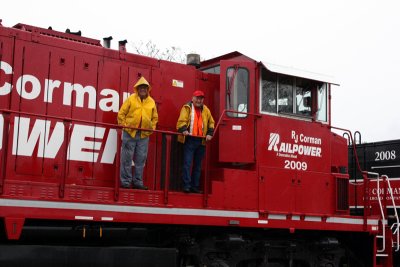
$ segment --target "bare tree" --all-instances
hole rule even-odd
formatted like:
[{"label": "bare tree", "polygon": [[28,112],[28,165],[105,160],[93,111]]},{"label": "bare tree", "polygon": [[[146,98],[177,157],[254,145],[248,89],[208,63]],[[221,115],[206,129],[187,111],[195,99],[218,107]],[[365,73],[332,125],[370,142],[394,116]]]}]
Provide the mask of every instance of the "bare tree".
[{"label": "bare tree", "polygon": [[146,42],[142,41],[138,43],[135,43],[132,45],[134,49],[137,54],[143,55],[159,59],[175,62],[181,63],[185,63],[186,61],[186,53],[185,53],[178,47],[173,46],[163,49],[160,48],[150,40]]}]

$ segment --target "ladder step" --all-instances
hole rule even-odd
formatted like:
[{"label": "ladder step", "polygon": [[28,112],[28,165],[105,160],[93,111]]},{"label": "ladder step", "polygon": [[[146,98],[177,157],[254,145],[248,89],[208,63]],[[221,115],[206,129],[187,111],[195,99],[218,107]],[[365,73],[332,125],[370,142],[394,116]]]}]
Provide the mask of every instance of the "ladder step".
[{"label": "ladder step", "polygon": [[388,254],[376,254],[377,257],[388,257]]}]

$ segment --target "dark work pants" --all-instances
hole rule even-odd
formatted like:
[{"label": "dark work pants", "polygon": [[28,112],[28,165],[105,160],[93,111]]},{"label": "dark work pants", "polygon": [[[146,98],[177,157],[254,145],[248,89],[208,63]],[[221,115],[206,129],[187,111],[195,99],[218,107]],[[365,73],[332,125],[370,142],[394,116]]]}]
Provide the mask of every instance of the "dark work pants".
[{"label": "dark work pants", "polygon": [[[187,137],[184,144],[183,167],[183,177],[184,189],[191,189],[189,188],[199,189],[199,183],[201,172],[201,168],[202,160],[204,156],[205,152],[205,147],[202,143],[203,138]],[[190,172],[190,168],[193,162],[192,174]]]}]

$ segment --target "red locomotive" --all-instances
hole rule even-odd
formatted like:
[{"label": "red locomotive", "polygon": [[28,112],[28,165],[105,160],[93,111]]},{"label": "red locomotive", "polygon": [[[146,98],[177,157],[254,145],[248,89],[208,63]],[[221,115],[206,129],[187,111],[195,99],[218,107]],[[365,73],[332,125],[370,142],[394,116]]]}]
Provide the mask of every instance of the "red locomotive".
[{"label": "red locomotive", "polygon": [[[256,61],[238,52],[228,54],[193,65],[185,65],[128,53],[122,41],[118,51],[103,47],[98,40],[17,23],[13,28],[0,26],[0,213],[5,231],[0,233],[0,264],[6,266],[64,266],[123,266],[134,264],[138,266],[374,266],[393,267],[393,244],[398,242],[389,226],[385,217],[386,204],[368,201],[361,215],[351,215],[349,209],[349,183],[347,147],[346,139],[332,132],[330,92],[333,80],[324,76]],[[157,105],[159,120],[156,131],[150,137],[149,152],[144,173],[144,183],[150,190],[123,189],[119,184],[119,161],[121,128],[116,123],[117,113],[139,76],[144,76],[152,86],[151,94]],[[176,122],[181,106],[190,100],[194,90],[204,90],[205,101],[216,121],[214,137],[207,147],[202,169],[200,194],[183,193],[181,183],[181,147],[177,140]],[[373,189],[365,184],[365,195]]]}]

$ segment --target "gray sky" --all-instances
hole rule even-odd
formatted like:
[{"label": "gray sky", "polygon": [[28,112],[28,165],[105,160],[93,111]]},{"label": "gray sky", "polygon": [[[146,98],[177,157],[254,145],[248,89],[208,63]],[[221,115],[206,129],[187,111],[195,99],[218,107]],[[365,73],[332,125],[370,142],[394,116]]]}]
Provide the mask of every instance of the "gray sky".
[{"label": "gray sky", "polygon": [[234,51],[238,51],[255,59],[334,76],[340,85],[332,89],[332,125],[362,132],[362,141],[378,141],[392,139],[400,139],[400,83],[396,81],[400,74],[400,1],[396,0],[379,1],[363,0],[336,0],[332,1],[316,0],[291,1],[285,0],[274,1],[270,0],[257,1],[215,0],[192,1],[186,0],[104,1],[40,1],[18,0],[20,1],[2,1],[0,15],[4,26],[10,27],[20,22],[46,28],[51,25],[55,30],[64,31],[69,28],[73,31],[81,30],[84,36],[99,39],[112,35],[114,39],[114,47],[118,40],[128,39],[128,52],[133,52],[132,44],[150,40],[160,48],[175,46],[187,53],[194,52],[201,54],[202,58],[207,59]]}]

